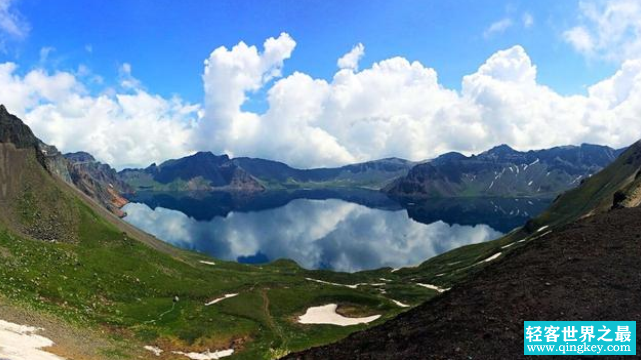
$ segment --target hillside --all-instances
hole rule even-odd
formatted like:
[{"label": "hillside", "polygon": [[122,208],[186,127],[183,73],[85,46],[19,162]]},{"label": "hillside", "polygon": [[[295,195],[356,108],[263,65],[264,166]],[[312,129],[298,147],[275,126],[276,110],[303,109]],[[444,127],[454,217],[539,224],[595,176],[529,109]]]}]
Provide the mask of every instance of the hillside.
[{"label": "hillside", "polygon": [[71,153],[63,155],[67,162],[67,166],[71,182],[79,189],[92,198],[96,200],[103,206],[113,213],[121,217],[125,214],[120,210],[128,201],[121,195],[133,192],[132,188],[120,179],[116,171],[108,165],[99,162],[91,155],[85,152]]},{"label": "hillside", "polygon": [[[304,270],[292,262],[281,260],[261,267],[220,261],[174,248],[124,223],[53,169],[60,159],[59,154],[41,143],[19,119],[8,114],[1,117],[3,131],[0,137],[0,299],[0,320],[46,328],[44,334],[57,344],[50,351],[68,359],[109,359],[158,358],[144,346],[160,349],[165,359],[186,359],[173,351],[209,354],[218,351],[233,351],[229,359],[278,358],[286,354],[337,341],[356,331],[367,329],[370,325],[340,326],[303,324],[297,321],[311,307],[336,304],[339,312],[349,318],[382,315],[371,324],[381,324],[445,291],[444,299],[477,280],[489,267],[524,251],[550,235],[543,227],[522,229],[495,241],[463,247],[428,260],[419,266],[400,269],[382,269],[352,274]],[[601,198],[624,199],[620,204],[634,202],[635,191],[627,192],[636,182],[635,177],[624,176],[623,189],[614,189]],[[625,175],[617,166],[628,165],[632,174],[638,146],[634,146],[603,173]],[[70,161],[91,162],[87,155],[79,154]],[[594,179],[607,183],[607,178],[596,175]],[[557,233],[558,224],[552,224],[553,235]],[[576,218],[574,214],[563,221]]]},{"label": "hillside", "polygon": [[[523,359],[523,321],[536,319],[557,320],[584,320],[640,319],[641,297],[637,288],[640,269],[638,259],[641,255],[641,210],[638,206],[638,174],[641,168],[641,142],[632,146],[612,164],[577,188],[559,197],[548,211],[525,227],[493,242],[463,247],[429,260],[418,267],[399,270],[399,275],[421,281],[435,271],[439,272],[431,283],[442,287],[453,286],[451,290],[379,326],[352,335],[338,343],[291,355],[287,359],[395,359],[399,358],[444,359]],[[489,266],[481,268],[477,266],[492,259]],[[479,253],[486,257],[486,261],[479,261]]]},{"label": "hillside", "polygon": [[67,359],[156,359],[155,355],[143,347],[152,346],[161,349],[165,359],[187,359],[184,355],[172,352],[213,354],[217,351],[233,351],[231,359],[277,358],[290,352],[335,341],[369,325],[339,326],[299,324],[296,319],[312,306],[337,304],[340,312],[350,317],[381,315],[377,322],[382,322],[405,310],[393,301],[415,305],[435,295],[435,290],[419,287],[391,274],[386,293],[380,291],[380,281],[375,273],[347,274],[303,270],[291,261],[279,261],[260,267],[220,261],[174,248],[124,223],[83,192],[49,170],[41,143],[17,117],[1,116],[0,164],[0,319],[18,324],[45,328],[43,334],[55,343],[55,347],[46,350]]},{"label": "hillside", "polygon": [[577,186],[583,181],[613,162],[622,151],[603,146],[585,144],[580,146],[568,146],[536,151],[520,152],[504,145],[496,147],[478,155],[468,157],[457,153],[446,154],[426,163],[419,164],[412,168],[406,176],[397,180],[384,189],[387,193],[397,196],[424,197],[472,197],[476,196],[497,197],[507,196],[512,197],[524,196],[553,197],[562,192]]},{"label": "hillside", "polygon": [[587,219],[535,240],[507,255],[503,259],[437,298],[407,312],[384,324],[350,336],[338,343],[287,357],[287,359],[513,359],[523,359],[523,320],[611,320],[616,319],[641,320],[641,294],[638,290],[641,249],[640,226],[641,208],[614,211]]}]

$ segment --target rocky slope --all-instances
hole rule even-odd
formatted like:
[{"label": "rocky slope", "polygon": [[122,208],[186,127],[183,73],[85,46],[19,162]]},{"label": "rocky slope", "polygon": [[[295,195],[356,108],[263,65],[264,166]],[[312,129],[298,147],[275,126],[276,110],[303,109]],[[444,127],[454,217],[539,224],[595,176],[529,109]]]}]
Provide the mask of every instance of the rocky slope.
[{"label": "rocky slope", "polygon": [[523,321],[530,320],[566,321],[571,320],[590,320],[601,321],[621,319],[638,321],[641,317],[641,292],[639,288],[641,268],[638,261],[641,254],[641,208],[614,211],[587,219],[535,240],[509,254],[503,259],[437,298],[409,311],[382,325],[352,335],[336,344],[314,349],[287,357],[287,359],[523,359]]},{"label": "rocky slope", "polygon": [[[513,233],[495,242],[458,249],[437,259],[429,261],[421,267],[440,262],[447,267],[455,253],[476,253],[475,248],[491,248],[496,260],[485,268],[467,272],[469,276],[455,284],[451,290],[379,326],[354,334],[335,344],[313,349],[286,357],[293,359],[523,359],[523,320],[606,320],[623,319],[636,321],[641,318],[640,266],[638,260],[641,255],[641,207],[622,208],[617,201],[621,193],[636,187],[641,166],[641,144],[636,143],[611,165],[576,189],[561,196],[548,212],[530,224],[533,229]],[[563,212],[576,207],[573,211]]]},{"label": "rocky slope", "polygon": [[91,155],[85,152],[78,152],[63,155],[67,162],[68,173],[72,183],[79,189],[113,213],[121,217],[125,215],[120,209],[129,202],[121,194],[133,193],[133,189],[129,185],[122,181],[115,170],[108,165],[99,162]]},{"label": "rocky slope", "polygon": [[91,198],[118,216],[124,215],[120,209],[127,202],[121,194],[133,191],[129,186],[120,180],[115,170],[107,165],[96,162],[91,155],[84,153],[70,154],[64,155],[54,146],[46,144],[38,139],[32,132],[20,119],[9,113],[4,106],[0,104],[0,141],[8,150],[12,145],[18,149],[32,149],[39,163],[51,174],[78,188]]},{"label": "rocky slope", "polygon": [[504,145],[480,154],[468,157],[457,153],[448,153],[431,161],[414,166],[405,177],[399,179],[384,189],[388,193],[397,196],[437,197],[484,196],[492,197],[499,196],[528,196],[551,197],[576,186],[614,161],[622,151],[603,146],[585,144],[580,146],[568,146],[536,151],[520,152]]},{"label": "rocky slope", "polygon": [[177,191],[200,191],[223,190],[251,192],[263,191],[264,187],[251,175],[230,160],[227,155],[217,156],[209,152],[199,152],[193,155],[179,159],[166,161],[160,165],[153,164],[145,169],[126,169],[118,173],[121,179],[136,190]]}]

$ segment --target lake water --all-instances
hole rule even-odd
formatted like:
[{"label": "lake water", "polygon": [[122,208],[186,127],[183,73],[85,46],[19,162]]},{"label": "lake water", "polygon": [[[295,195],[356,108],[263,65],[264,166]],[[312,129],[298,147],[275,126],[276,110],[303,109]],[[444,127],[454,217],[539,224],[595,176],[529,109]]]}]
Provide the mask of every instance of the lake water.
[{"label": "lake water", "polygon": [[131,202],[124,207],[126,221],[176,246],[208,254],[215,258],[246,263],[263,263],[282,258],[292,259],[306,269],[329,269],[349,272],[386,267],[396,268],[418,264],[436,255],[461,246],[495,239],[526,222],[529,218],[538,214],[548,206],[550,201],[542,199],[429,199],[421,201],[392,199],[379,192],[363,190],[306,190],[308,191],[267,192],[250,196],[220,192],[210,193],[139,193],[130,198]]}]

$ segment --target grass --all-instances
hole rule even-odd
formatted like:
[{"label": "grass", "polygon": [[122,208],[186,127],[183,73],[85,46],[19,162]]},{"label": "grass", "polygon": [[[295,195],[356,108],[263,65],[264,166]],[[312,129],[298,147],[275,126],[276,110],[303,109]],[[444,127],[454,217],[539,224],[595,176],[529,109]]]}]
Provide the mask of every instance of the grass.
[{"label": "grass", "polygon": [[[213,260],[204,256],[175,249],[154,240],[146,244],[98,211],[72,193],[61,188],[43,169],[36,166],[33,155],[18,167],[23,170],[19,188],[15,189],[13,207],[0,209],[0,292],[16,306],[52,315],[73,326],[97,330],[119,346],[100,350],[104,358],[126,359],[152,355],[141,350],[143,345],[156,345],[165,350],[198,351],[223,349],[233,347],[238,351],[230,359],[273,359],[288,353],[332,342],[372,325],[343,327],[328,325],[301,325],[295,320],[310,307],[334,303],[351,314],[361,315],[382,314],[376,325],[406,310],[394,304],[393,300],[416,306],[438,295],[437,291],[418,286],[419,282],[449,288],[487,265],[483,260],[499,252],[509,252],[521,244],[505,249],[501,247],[532,235],[521,230],[494,241],[462,247],[428,260],[420,266],[393,271],[388,268],[351,274],[305,270],[288,260],[280,260],[267,265],[255,266],[215,260],[215,266],[199,263]],[[206,302],[229,293],[240,295],[206,307]],[[348,285],[362,284],[355,288],[317,283],[306,278]]]}]

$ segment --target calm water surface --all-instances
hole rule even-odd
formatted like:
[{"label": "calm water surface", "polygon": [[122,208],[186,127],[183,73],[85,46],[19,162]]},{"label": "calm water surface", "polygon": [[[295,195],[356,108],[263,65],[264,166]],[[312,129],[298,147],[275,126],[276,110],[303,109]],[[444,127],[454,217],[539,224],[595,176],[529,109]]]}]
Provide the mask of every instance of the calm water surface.
[{"label": "calm water surface", "polygon": [[140,193],[131,198],[131,203],[125,206],[126,221],[176,246],[208,254],[216,258],[247,263],[262,263],[288,257],[307,269],[328,269],[351,272],[384,267],[396,268],[418,264],[434,256],[460,246],[492,240],[522,224],[548,207],[549,200],[535,199],[431,199],[422,201],[392,199],[379,192],[362,190],[308,190],[310,191],[268,192],[252,196],[226,193]]}]

